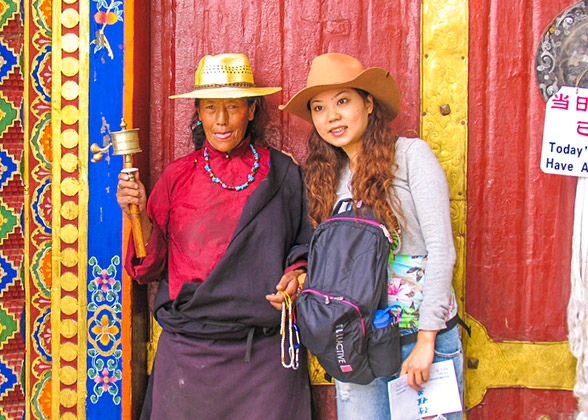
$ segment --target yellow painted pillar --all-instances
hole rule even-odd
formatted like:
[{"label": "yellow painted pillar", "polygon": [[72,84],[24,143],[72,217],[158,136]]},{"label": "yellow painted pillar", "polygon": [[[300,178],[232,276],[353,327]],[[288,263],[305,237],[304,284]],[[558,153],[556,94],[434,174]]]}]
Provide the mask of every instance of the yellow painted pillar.
[{"label": "yellow painted pillar", "polygon": [[86,394],[87,304],[87,269],[88,195],[88,154],[89,52],[89,0],[66,0],[52,2],[52,87],[51,100],[52,142],[52,277],[51,300],[52,354],[52,418],[64,420],[85,419]]}]

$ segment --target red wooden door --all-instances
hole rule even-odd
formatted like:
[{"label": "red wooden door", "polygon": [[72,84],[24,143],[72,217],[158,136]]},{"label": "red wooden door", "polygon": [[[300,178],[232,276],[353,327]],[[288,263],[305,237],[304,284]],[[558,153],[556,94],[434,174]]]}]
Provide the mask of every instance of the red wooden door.
[{"label": "red wooden door", "polygon": [[[566,309],[569,296],[571,244],[575,178],[542,174],[539,167],[545,103],[540,94],[535,75],[535,52],[541,37],[548,26],[562,10],[573,4],[576,0],[550,0],[529,2],[524,0],[470,1],[469,105],[467,255],[466,311],[487,328],[490,339],[497,341],[505,340],[554,342],[567,340]],[[571,419],[576,405],[571,391],[525,389],[521,386],[504,389],[490,389],[481,404],[469,411],[468,419]],[[529,353],[523,371],[529,373],[545,368]],[[500,360],[493,360],[497,369],[503,368]]]},{"label": "red wooden door", "polygon": [[[538,41],[549,22],[574,0],[506,1],[469,1],[469,26],[460,29],[469,33],[469,61],[468,115],[467,218],[466,311],[485,326],[491,340],[562,341],[566,339],[565,311],[569,290],[569,267],[574,186],[574,179],[543,175],[538,169],[544,105],[535,81],[534,56]],[[162,0],[151,4],[151,116],[150,151],[151,185],[166,164],[192,150],[188,127],[193,109],[191,100],[168,100],[169,95],[191,90],[198,61],[203,55],[242,51],[250,57],[257,85],[263,86],[284,86],[284,92],[268,97],[269,124],[266,128],[272,146],[291,152],[303,163],[306,155],[305,139],[311,126],[276,109],[302,87],[312,58],[324,52],[341,52],[356,56],[366,64],[390,69],[403,93],[403,113],[394,124],[399,134],[413,136],[420,132],[421,1],[412,0],[359,2],[348,0],[331,1],[311,0],[302,3],[289,0],[246,1],[242,0]],[[536,390],[524,389],[524,379],[518,388],[489,390],[483,401],[468,413],[471,419],[534,419],[545,414],[553,419],[562,419],[574,412],[575,402],[570,391]],[[330,400],[322,402],[322,418],[334,418]],[[533,369],[533,358],[529,356],[527,369]]]}]

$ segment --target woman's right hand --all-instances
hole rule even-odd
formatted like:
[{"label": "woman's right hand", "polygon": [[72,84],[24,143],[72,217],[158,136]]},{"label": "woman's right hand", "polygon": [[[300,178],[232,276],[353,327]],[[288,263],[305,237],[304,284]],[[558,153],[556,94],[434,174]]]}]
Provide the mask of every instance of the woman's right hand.
[{"label": "woman's right hand", "polygon": [[139,173],[137,170],[134,175],[134,181],[129,181],[129,175],[125,173],[120,173],[118,177],[119,181],[117,187],[117,194],[116,192],[117,201],[122,210],[128,215],[130,214],[130,205],[133,204],[137,205],[140,214],[144,212],[146,208],[146,202],[147,200],[144,186],[140,180]]},{"label": "woman's right hand", "polygon": [[435,343],[437,331],[419,330],[416,344],[409,356],[403,362],[400,375],[407,374],[408,385],[417,391],[422,391],[421,385],[429,381],[429,370],[434,358]]}]

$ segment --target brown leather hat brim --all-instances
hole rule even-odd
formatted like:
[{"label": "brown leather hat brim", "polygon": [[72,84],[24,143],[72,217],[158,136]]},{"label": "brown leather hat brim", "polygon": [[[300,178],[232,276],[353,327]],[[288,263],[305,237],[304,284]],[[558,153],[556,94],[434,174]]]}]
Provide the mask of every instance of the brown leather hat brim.
[{"label": "brown leather hat brim", "polygon": [[354,79],[347,82],[341,83],[318,85],[307,87],[301,90],[294,95],[287,104],[279,106],[279,109],[294,114],[307,121],[312,123],[311,113],[308,104],[311,99],[318,94],[326,90],[347,87],[361,89],[367,92],[379,101],[386,107],[393,118],[397,116],[400,111],[401,101],[401,94],[396,82],[389,72],[383,68],[373,67],[365,70]]}]

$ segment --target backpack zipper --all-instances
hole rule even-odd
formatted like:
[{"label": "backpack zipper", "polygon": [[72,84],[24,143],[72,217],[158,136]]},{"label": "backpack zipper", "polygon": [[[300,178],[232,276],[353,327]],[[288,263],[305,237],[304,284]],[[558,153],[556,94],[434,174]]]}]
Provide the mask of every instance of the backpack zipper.
[{"label": "backpack zipper", "polygon": [[300,292],[303,293],[312,293],[320,296],[324,298],[324,302],[326,305],[330,305],[331,300],[335,300],[349,305],[354,308],[357,312],[359,316],[362,328],[363,335],[365,335],[365,328],[363,318],[359,307],[352,302],[346,299],[342,296],[334,296],[325,294],[318,291],[314,289],[305,289]]},{"label": "backpack zipper", "polygon": [[370,224],[379,227],[383,232],[390,243],[392,244],[393,242],[391,235],[389,231],[384,224],[374,221],[375,220],[353,217],[335,217],[337,216],[327,219],[329,220],[351,220],[358,221]]}]

